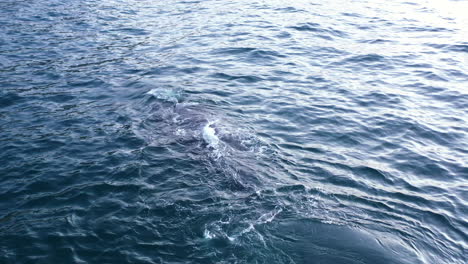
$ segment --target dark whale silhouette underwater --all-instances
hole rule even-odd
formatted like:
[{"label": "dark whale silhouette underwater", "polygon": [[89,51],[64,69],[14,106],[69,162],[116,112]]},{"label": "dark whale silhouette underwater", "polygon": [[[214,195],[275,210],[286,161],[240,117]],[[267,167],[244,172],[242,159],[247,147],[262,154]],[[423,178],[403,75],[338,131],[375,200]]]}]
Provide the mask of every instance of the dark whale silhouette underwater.
[{"label": "dark whale silhouette underwater", "polygon": [[[261,153],[266,155],[261,158],[270,158],[275,155],[270,146],[265,145],[252,134],[230,124],[229,120],[214,113],[202,103],[184,100],[180,90],[168,89],[153,89],[147,93],[152,99],[152,112],[150,120],[165,132],[165,140],[159,141],[165,144],[182,144],[186,147],[191,146],[192,157],[198,158],[209,163],[214,169],[222,174],[232,191],[252,193],[261,193],[266,186],[255,175],[266,168],[257,169],[256,155]],[[257,219],[230,219],[234,222],[250,221],[245,229],[230,232],[223,227],[230,224],[216,222],[208,226],[204,236],[214,243],[223,244],[235,243],[244,234],[250,232],[257,232],[256,225],[276,220],[276,223],[261,231],[270,233],[277,240],[275,247],[279,250],[287,252],[292,261],[298,263],[307,263],[311,259],[318,261],[313,263],[399,263],[404,264],[419,263],[416,254],[403,241],[386,233],[378,232],[372,233],[341,224],[335,224],[301,218],[302,213],[292,208],[299,216],[292,218],[282,218],[281,214],[284,210],[276,208]],[[294,234],[294,239],[281,236],[288,233]],[[272,152],[263,153],[262,149],[267,149]]]}]

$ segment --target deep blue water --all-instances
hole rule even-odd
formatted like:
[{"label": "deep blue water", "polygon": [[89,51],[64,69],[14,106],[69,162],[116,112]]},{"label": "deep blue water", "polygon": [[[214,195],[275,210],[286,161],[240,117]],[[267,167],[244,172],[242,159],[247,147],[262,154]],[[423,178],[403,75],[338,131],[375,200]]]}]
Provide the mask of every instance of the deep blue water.
[{"label": "deep blue water", "polygon": [[367,263],[450,263],[465,264],[468,243],[468,1],[407,1],[229,0],[183,1],[0,0],[0,263],[8,263]]}]

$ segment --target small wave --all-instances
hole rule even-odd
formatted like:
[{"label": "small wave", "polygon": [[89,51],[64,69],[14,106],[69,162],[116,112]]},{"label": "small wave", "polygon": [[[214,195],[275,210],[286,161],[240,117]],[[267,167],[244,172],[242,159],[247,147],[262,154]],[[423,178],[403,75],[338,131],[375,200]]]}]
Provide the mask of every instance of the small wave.
[{"label": "small wave", "polygon": [[289,28],[299,31],[308,32],[321,33],[326,35],[317,35],[317,36],[325,38],[330,38],[331,36],[336,37],[346,37],[347,35],[345,32],[338,30],[330,28],[324,27],[321,25],[317,23],[313,23],[309,22],[311,23],[304,23],[294,26],[293,26]]},{"label": "small wave", "polygon": [[346,64],[353,65],[365,68],[374,69],[384,70],[388,70],[393,68],[393,65],[392,60],[385,56],[384,56],[377,54],[362,54],[364,55],[360,55],[352,56],[338,62],[332,63],[332,65],[341,65]]},{"label": "small wave", "polygon": [[243,83],[254,83],[259,82],[263,80],[261,77],[250,75],[232,75],[219,72],[221,73],[216,73],[212,75],[212,77],[218,79],[222,79],[230,81],[237,81]]},{"label": "small wave", "polygon": [[346,62],[365,63],[369,63],[380,62],[385,60],[385,57],[382,56],[377,54],[368,54],[364,55],[359,55],[348,58],[345,60]]},{"label": "small wave", "polygon": [[408,27],[404,27],[400,28],[404,31],[409,32],[452,32],[453,30],[446,28],[440,27],[422,26],[424,27],[410,26],[406,26]]},{"label": "small wave", "polygon": [[5,107],[12,105],[13,105],[18,102],[23,98],[14,93],[7,93],[1,92],[0,95],[0,108]]},{"label": "small wave", "polygon": [[432,44],[425,44],[428,46],[433,48],[451,51],[456,52],[468,53],[468,43],[454,44],[453,45],[449,44],[436,44],[430,43]]}]

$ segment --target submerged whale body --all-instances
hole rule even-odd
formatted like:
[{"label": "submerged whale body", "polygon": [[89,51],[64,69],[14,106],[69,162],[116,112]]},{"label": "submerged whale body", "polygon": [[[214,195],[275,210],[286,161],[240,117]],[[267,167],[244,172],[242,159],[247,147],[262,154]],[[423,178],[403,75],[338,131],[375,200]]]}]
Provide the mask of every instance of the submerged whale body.
[{"label": "submerged whale body", "polygon": [[234,127],[231,122],[219,113],[215,113],[201,103],[180,100],[181,92],[153,90],[147,93],[150,97],[151,103],[150,115],[146,122],[147,126],[145,131],[161,131],[156,138],[152,132],[149,139],[153,144],[178,150],[183,149],[184,155],[188,155],[192,158],[209,163],[209,167],[224,177],[223,181],[228,181],[229,188],[241,189],[252,188],[261,184],[256,175],[255,164],[252,164],[253,158],[259,151],[261,144],[253,135],[238,127]]},{"label": "submerged whale body", "polygon": [[[246,135],[240,133],[219,116],[211,112],[201,104],[185,102],[171,96],[179,95],[174,92],[150,92],[157,100],[153,102],[153,121],[157,128],[163,132],[158,134],[165,139],[165,145],[183,145],[184,151],[190,151],[197,159],[201,159],[210,164],[210,180],[226,189],[251,192],[259,189],[263,184],[256,175],[262,170],[257,168],[258,165],[253,158]],[[274,246],[274,251],[284,252],[293,263],[350,264],[372,264],[376,263],[389,264],[416,264],[421,263],[416,253],[406,246],[403,241],[386,233],[372,233],[352,227],[307,220],[278,219],[274,224],[256,226],[264,236],[269,236],[269,244]],[[236,236],[222,235],[222,228],[215,228],[204,235],[214,243],[222,243],[225,247],[237,242],[231,238],[241,237],[254,229],[249,227]],[[265,248],[257,248],[260,256]],[[259,243],[265,247],[269,245]]]},{"label": "submerged whale body", "polygon": [[146,93],[156,99],[152,105],[152,116],[151,120],[161,126],[158,130],[163,130],[169,132],[166,136],[177,142],[186,144],[195,143],[210,150],[222,150],[227,151],[230,149],[238,151],[248,151],[249,149],[246,145],[246,135],[242,133],[234,133],[228,122],[205,108],[201,104],[190,102],[181,102],[181,92],[177,91],[161,89],[154,89]]}]

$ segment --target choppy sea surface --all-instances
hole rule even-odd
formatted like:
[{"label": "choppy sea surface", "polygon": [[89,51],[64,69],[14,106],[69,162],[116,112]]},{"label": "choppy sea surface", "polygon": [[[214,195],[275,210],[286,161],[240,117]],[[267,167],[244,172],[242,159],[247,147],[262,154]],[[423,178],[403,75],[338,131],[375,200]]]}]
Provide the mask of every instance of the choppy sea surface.
[{"label": "choppy sea surface", "polygon": [[193,1],[33,0],[0,0],[0,263],[367,263],[449,263],[464,264],[467,260],[468,238],[468,1],[418,1],[218,0]]}]

